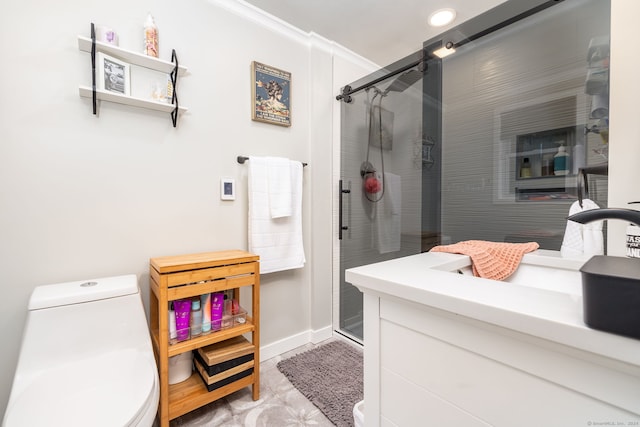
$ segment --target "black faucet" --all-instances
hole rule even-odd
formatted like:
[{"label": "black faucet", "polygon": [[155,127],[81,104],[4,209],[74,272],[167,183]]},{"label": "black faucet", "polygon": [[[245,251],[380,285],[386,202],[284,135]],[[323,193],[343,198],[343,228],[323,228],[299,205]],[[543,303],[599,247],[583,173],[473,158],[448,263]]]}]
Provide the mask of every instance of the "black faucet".
[{"label": "black faucet", "polygon": [[640,226],[640,211],[622,208],[604,208],[600,209],[595,209],[584,211],[570,216],[566,219],[583,224],[589,223],[593,221],[611,219],[618,219],[633,223],[634,224]]}]

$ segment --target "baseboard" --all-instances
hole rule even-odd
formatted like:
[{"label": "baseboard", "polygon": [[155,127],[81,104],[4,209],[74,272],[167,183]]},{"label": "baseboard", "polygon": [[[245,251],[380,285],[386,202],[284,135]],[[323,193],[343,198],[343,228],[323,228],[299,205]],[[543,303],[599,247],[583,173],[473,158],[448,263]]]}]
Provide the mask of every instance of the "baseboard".
[{"label": "baseboard", "polygon": [[260,356],[261,362],[295,349],[309,343],[316,344],[332,337],[333,335],[333,329],[331,325],[325,327],[318,330],[308,330],[260,347]]},{"label": "baseboard", "polygon": [[333,328],[331,324],[325,327],[318,330],[310,330],[310,342],[314,344],[321,342],[330,338],[333,336]]}]

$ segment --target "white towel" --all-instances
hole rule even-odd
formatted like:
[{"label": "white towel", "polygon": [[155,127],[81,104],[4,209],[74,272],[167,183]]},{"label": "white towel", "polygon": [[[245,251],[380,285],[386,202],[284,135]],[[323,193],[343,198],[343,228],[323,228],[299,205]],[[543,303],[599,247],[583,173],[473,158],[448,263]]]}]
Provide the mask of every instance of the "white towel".
[{"label": "white towel", "polygon": [[[584,255],[600,255],[604,254],[604,243],[602,229],[603,225],[603,221],[599,220],[586,224],[580,224],[573,221],[567,221],[566,228],[561,249],[561,255],[564,257],[580,257]],[[597,204],[589,199],[583,199],[583,207],[581,208],[578,201],[574,202],[570,208],[569,216],[583,211],[600,208]]]},{"label": "white towel", "polygon": [[271,218],[289,217],[292,213],[292,189],[290,159],[275,157],[266,157],[268,190],[269,194],[269,205]]},{"label": "white towel", "polygon": [[249,206],[248,219],[248,245],[249,251],[260,256],[261,273],[267,273],[303,267],[305,262],[302,234],[302,163],[290,161],[290,177],[292,189],[292,211],[290,217],[272,218],[269,206],[269,199],[268,172],[266,159],[252,156],[249,162],[248,185]]},{"label": "white towel", "polygon": [[402,203],[401,194],[401,177],[392,173],[384,172],[384,193],[382,199],[376,203],[376,212],[374,238],[375,245],[380,254],[399,251],[401,247],[401,207]]}]

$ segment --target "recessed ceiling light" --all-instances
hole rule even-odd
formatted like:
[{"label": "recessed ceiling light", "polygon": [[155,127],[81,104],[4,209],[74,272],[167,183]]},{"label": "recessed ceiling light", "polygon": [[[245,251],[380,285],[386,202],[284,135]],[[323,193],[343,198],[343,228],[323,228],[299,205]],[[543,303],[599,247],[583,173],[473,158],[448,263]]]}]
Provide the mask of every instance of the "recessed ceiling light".
[{"label": "recessed ceiling light", "polygon": [[456,16],[456,12],[454,9],[446,8],[444,9],[440,9],[432,13],[429,17],[428,21],[430,26],[439,27],[452,23]]}]

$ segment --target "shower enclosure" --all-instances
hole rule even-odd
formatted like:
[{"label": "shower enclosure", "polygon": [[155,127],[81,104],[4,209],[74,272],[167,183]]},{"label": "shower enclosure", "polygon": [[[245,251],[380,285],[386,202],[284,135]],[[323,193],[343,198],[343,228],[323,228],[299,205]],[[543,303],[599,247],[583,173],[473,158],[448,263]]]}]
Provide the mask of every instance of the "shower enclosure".
[{"label": "shower enclosure", "polygon": [[344,281],[344,270],[351,267],[417,253],[421,250],[421,206],[423,155],[422,126],[422,71],[419,64],[364,89],[353,96],[349,103],[345,103],[342,109],[342,135],[340,195],[340,279],[339,294],[340,304],[337,329],[359,342],[363,339],[362,294],[354,286]]},{"label": "shower enclosure", "polygon": [[[345,269],[427,251],[433,246],[473,239],[515,243],[535,240],[543,249],[560,250],[568,213],[587,196],[602,207],[607,207],[608,130],[609,0],[511,0],[424,43],[423,49],[342,89],[341,101],[341,139],[339,200],[339,281],[334,288],[334,329],[362,343],[362,294],[344,279]],[[559,151],[569,153],[563,170],[554,171],[553,159]],[[434,52],[442,47],[452,55],[439,59]]]}]

